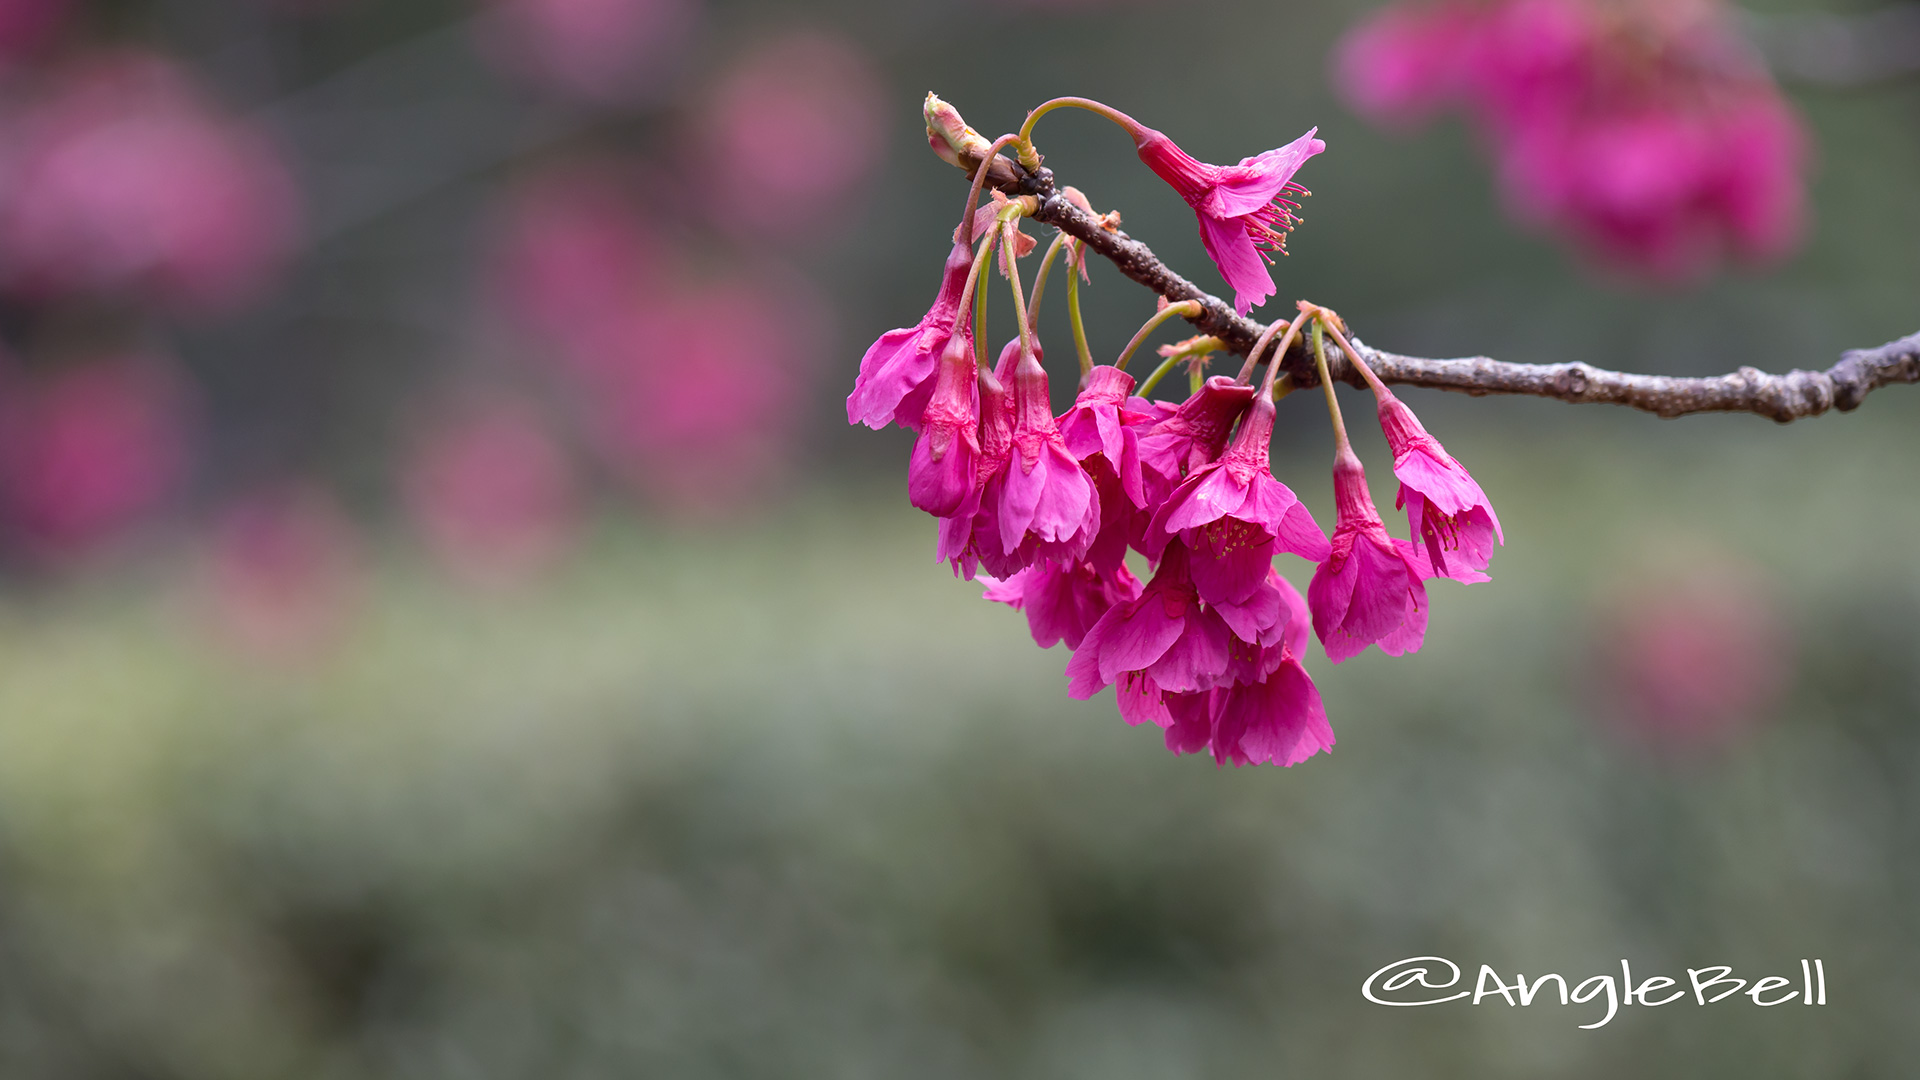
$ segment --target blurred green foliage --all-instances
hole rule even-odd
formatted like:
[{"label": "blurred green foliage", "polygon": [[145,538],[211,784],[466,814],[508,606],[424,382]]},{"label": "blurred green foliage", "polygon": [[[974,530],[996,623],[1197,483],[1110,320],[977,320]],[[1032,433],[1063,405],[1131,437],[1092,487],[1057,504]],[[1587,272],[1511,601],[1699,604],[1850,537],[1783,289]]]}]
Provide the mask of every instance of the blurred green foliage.
[{"label": "blurred green foliage", "polygon": [[[1021,619],[932,564],[930,524],[891,493],[817,488],[763,528],[681,529],[607,521],[588,555],[547,585],[490,597],[460,592],[399,546],[382,555],[351,625],[333,650],[291,666],[225,652],[198,616],[184,553],[68,594],[15,597],[0,619],[0,1072],[58,1077],[965,1076],[1901,1076],[1914,1057],[1914,832],[1920,824],[1920,574],[1902,546],[1920,525],[1920,484],[1898,465],[1917,405],[1890,393],[1855,417],[1786,428],[1726,417],[1703,448],[1684,424],[1607,412],[1577,437],[1517,449],[1499,434],[1441,431],[1501,505],[1509,541],[1487,586],[1436,588],[1429,645],[1408,659],[1311,660],[1341,742],[1298,768],[1219,771],[1064,693],[1064,652],[1033,649]],[[1608,729],[1594,618],[1633,553],[1719,551],[1767,568],[1795,634],[1795,688],[1766,721],[1717,752],[1668,761]],[[1801,956],[1825,959],[1832,1005],[1762,1011],[1745,1001],[1629,1010],[1597,1032],[1581,1006],[1381,1008],[1361,1000],[1360,981],[1384,963],[1427,953],[1510,972],[1682,974],[1689,965],[1792,975]],[[1279,462],[1282,471],[1320,471],[1316,451]]]}]

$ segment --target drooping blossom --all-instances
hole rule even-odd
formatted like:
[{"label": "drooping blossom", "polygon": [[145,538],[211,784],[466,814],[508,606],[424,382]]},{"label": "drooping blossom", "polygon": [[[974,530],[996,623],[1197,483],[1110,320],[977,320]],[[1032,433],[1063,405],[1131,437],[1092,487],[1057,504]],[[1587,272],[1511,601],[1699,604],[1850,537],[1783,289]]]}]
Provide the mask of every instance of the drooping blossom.
[{"label": "drooping blossom", "polygon": [[1046,375],[1037,355],[1025,354],[1017,338],[1004,347],[994,373],[981,373],[978,497],[972,506],[942,520],[939,556],[970,580],[979,567],[995,578],[1007,579],[1029,566],[1043,564],[1071,565],[1085,559],[1100,528],[1100,500],[1093,480],[1067,450],[1050,408]]},{"label": "drooping blossom", "polygon": [[1389,536],[1369,494],[1362,465],[1350,449],[1341,446],[1333,472],[1338,517],[1329,555],[1316,570],[1307,594],[1316,633],[1331,661],[1338,663],[1377,643],[1386,655],[1397,656],[1421,647],[1429,612],[1424,580],[1432,575],[1423,551],[1409,542]]},{"label": "drooping blossom", "polygon": [[18,118],[13,145],[0,160],[0,288],[32,298],[106,294],[195,310],[229,308],[258,294],[293,247],[299,211],[291,178],[262,134],[213,110],[183,70],[157,55],[127,50],[93,56],[55,75],[44,96],[28,105]]},{"label": "drooping blossom", "polygon": [[507,396],[489,395],[457,406],[429,428],[406,465],[403,481],[404,505],[432,551],[456,576],[479,585],[500,585],[519,581],[547,567],[563,553],[578,523],[577,492],[571,464],[534,409],[526,402]]},{"label": "drooping blossom", "polygon": [[1404,123],[1451,106],[1468,110],[1490,145],[1506,200],[1516,216],[1566,234],[1605,263],[1664,280],[1698,277],[1725,255],[1754,261],[1778,258],[1794,248],[1802,232],[1808,140],[1800,122],[1742,39],[1725,5],[1713,0],[1681,4],[1660,0],[1487,0],[1410,0],[1388,7],[1352,32],[1339,51],[1336,79],[1354,107],[1386,123]]},{"label": "drooping blossom", "polygon": [[312,663],[338,644],[362,593],[362,558],[355,528],[337,502],[326,490],[307,482],[285,482],[264,487],[235,498],[215,516],[206,539],[206,601],[212,629],[219,640],[248,656],[286,664]]},{"label": "drooping blossom", "polygon": [[1224,450],[1235,423],[1255,395],[1255,388],[1223,375],[1208,378],[1197,393],[1169,411],[1161,407],[1164,416],[1138,437],[1138,448],[1149,505],[1158,506],[1191,472],[1216,460]]},{"label": "drooping blossom", "polygon": [[1208,691],[1228,668],[1231,633],[1218,614],[1205,607],[1191,583],[1187,549],[1177,540],[1169,543],[1156,571],[1137,599],[1113,605],[1089,630],[1065,670],[1070,682],[1069,695],[1082,701],[1090,698],[1106,685],[1116,684],[1121,714],[1133,725],[1148,719],[1165,728],[1173,722],[1167,711],[1169,695]]},{"label": "drooping blossom", "polygon": [[1287,551],[1317,562],[1329,557],[1327,537],[1295,494],[1271,474],[1269,452],[1275,409],[1271,396],[1256,394],[1227,450],[1218,458],[1193,470],[1158,508],[1145,535],[1146,554],[1154,557],[1165,543],[1177,534],[1192,553],[1192,575],[1200,596],[1209,603],[1242,603],[1268,579],[1275,552]]},{"label": "drooping blossom", "polygon": [[1099,529],[1099,500],[1093,481],[1065,445],[1051,410],[1048,381],[1035,344],[1033,352],[1022,349],[1011,375],[1012,449],[1002,475],[998,521],[1004,550],[1023,553],[1026,566],[1040,561],[1070,564],[1084,558]]},{"label": "drooping blossom", "polygon": [[1087,632],[1114,605],[1139,598],[1143,585],[1123,564],[1105,572],[1086,561],[1068,566],[1036,563],[1004,581],[986,577],[985,599],[1006,604],[1026,614],[1035,643],[1045,649],[1062,640],[1070,650],[1079,649]]},{"label": "drooping blossom", "polygon": [[9,377],[0,389],[0,526],[31,559],[56,563],[76,559],[121,535],[158,509],[181,482],[187,464],[189,420],[183,380],[163,358],[137,355],[93,361],[45,375]]},{"label": "drooping blossom", "polygon": [[953,336],[941,357],[933,391],[919,423],[920,431],[909,462],[908,496],[913,505],[939,518],[953,517],[977,508],[979,495],[980,417],[979,375],[970,333],[964,331]]},{"label": "drooping blossom", "polygon": [[1292,650],[1282,644],[1279,664],[1262,681],[1238,683],[1211,692],[1214,728],[1210,744],[1212,755],[1223,765],[1271,764],[1286,767],[1298,764],[1336,743],[1316,686]]},{"label": "drooping blossom", "polygon": [[629,105],[664,87],[680,62],[686,40],[695,24],[699,6],[696,0],[489,0],[489,9],[477,25],[482,53],[508,72],[552,92],[591,105]]},{"label": "drooping blossom", "polygon": [[1100,527],[1086,558],[1097,568],[1108,572],[1120,566],[1128,547],[1144,529],[1144,521],[1139,520],[1147,504],[1138,451],[1138,433],[1160,417],[1130,395],[1135,384],[1131,376],[1110,365],[1096,365],[1083,376],[1075,403],[1059,420],[1062,440],[1093,481],[1099,503]]},{"label": "drooping blossom", "polygon": [[1489,562],[1495,543],[1505,543],[1498,518],[1477,482],[1423,427],[1411,410],[1382,386],[1375,390],[1380,422],[1394,459],[1394,473],[1400,484],[1395,505],[1407,511],[1410,533],[1423,547],[1435,575],[1471,583],[1488,579],[1483,573]]},{"label": "drooping blossom", "polygon": [[1235,293],[1235,309],[1243,316],[1277,291],[1267,267],[1271,251],[1285,252],[1286,234],[1297,222],[1298,204],[1289,197],[1307,194],[1291,179],[1307,159],[1325,149],[1325,143],[1315,137],[1317,127],[1291,143],[1229,166],[1208,165],[1188,155],[1161,132],[1141,126],[1133,132],[1139,157],[1158,175],[1170,184],[1196,212],[1203,245]]},{"label": "drooping blossom", "polygon": [[863,423],[877,431],[892,421],[916,431],[934,388],[938,362],[964,313],[960,311],[961,300],[974,254],[967,244],[956,242],[951,248],[943,270],[940,287],[932,306],[915,326],[887,331],[869,347],[861,359],[853,390],[846,399],[849,424]]},{"label": "drooping blossom", "polygon": [[818,31],[804,31],[759,45],[736,60],[724,71],[699,115],[695,139],[699,146],[701,189],[712,196],[711,212],[719,223],[758,235],[803,233],[824,227],[835,218],[822,208],[850,194],[873,169],[882,145],[882,85],[866,55],[851,40]]}]

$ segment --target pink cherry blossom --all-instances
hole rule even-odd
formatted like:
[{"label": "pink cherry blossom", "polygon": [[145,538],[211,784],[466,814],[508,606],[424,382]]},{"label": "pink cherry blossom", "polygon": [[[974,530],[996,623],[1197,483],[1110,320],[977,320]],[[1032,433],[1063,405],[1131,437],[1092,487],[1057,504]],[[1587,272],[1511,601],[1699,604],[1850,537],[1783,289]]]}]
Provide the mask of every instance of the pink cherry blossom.
[{"label": "pink cherry blossom", "polygon": [[20,115],[14,144],[0,165],[0,287],[34,298],[78,293],[124,295],[194,310],[228,308],[258,294],[293,247],[299,214],[291,179],[266,139],[253,129],[216,114],[180,68],[156,55],[131,51],[96,55],[56,75],[45,95]]},{"label": "pink cherry blossom", "polygon": [[697,0],[489,0],[489,10],[478,25],[482,53],[508,72],[555,93],[590,104],[615,105],[629,103],[664,85],[697,18]]},{"label": "pink cherry blossom", "polygon": [[951,249],[943,270],[940,288],[930,309],[915,326],[888,331],[875,341],[862,357],[853,389],[847,399],[847,415],[849,424],[863,423],[877,431],[892,422],[917,430],[934,387],[938,361],[963,318],[970,320],[970,313],[960,312],[960,303],[974,255],[969,245],[956,242]]},{"label": "pink cherry blossom", "polygon": [[1435,575],[1471,583],[1487,580],[1484,573],[1496,543],[1505,543],[1498,518],[1477,482],[1424,428],[1410,409],[1383,387],[1376,390],[1380,422],[1394,459],[1394,473],[1400,484],[1395,506],[1406,510],[1411,535],[1424,544],[1426,555]]},{"label": "pink cherry blossom", "polygon": [[509,584],[525,579],[557,561],[573,536],[579,511],[572,466],[536,411],[528,403],[507,396],[489,396],[463,404],[427,432],[406,467],[402,485],[406,506],[435,555],[462,579],[486,586]]},{"label": "pink cherry blossom", "polygon": [[1367,490],[1364,470],[1357,457],[1344,446],[1337,456],[1333,473],[1338,517],[1328,558],[1318,567],[1307,592],[1315,630],[1331,661],[1338,663],[1377,643],[1386,655],[1397,656],[1421,647],[1428,615],[1424,580],[1432,574],[1422,551],[1407,541],[1389,537]]},{"label": "pink cherry blossom", "polygon": [[1009,552],[1003,547],[999,522],[1000,495],[1013,451],[1013,403],[1009,384],[1018,355],[1017,340],[1004,347],[995,370],[978,373],[978,395],[981,421],[974,488],[978,496],[964,504],[958,513],[941,519],[936,558],[952,564],[955,574],[971,581],[982,566],[995,578],[1010,579],[1031,563],[1017,551]]},{"label": "pink cherry blossom", "polygon": [[935,386],[920,423],[920,432],[910,459],[908,487],[911,504],[937,517],[952,517],[978,505],[981,478],[978,474],[980,414],[979,381],[971,335],[963,331],[951,339],[939,362]]},{"label": "pink cherry blossom", "polygon": [[1037,353],[1023,351],[1012,371],[1012,452],[1002,474],[998,520],[1004,551],[1032,552],[1022,564],[1042,561],[1069,564],[1084,558],[1099,529],[1099,501],[1092,479],[1068,450],[1051,411],[1048,380]]},{"label": "pink cherry blossom", "polygon": [[1313,129],[1290,144],[1225,167],[1203,163],[1189,156],[1160,131],[1139,126],[1133,131],[1139,157],[1182,196],[1197,213],[1203,245],[1234,292],[1236,310],[1243,316],[1277,291],[1267,268],[1270,250],[1284,253],[1286,234],[1299,220],[1294,213],[1299,205],[1286,196],[1306,194],[1292,179],[1306,160],[1326,148]]},{"label": "pink cherry blossom", "polygon": [[1292,650],[1282,645],[1280,663],[1261,681],[1233,685],[1212,691],[1213,731],[1208,745],[1217,763],[1234,765],[1271,764],[1286,767],[1302,762],[1322,751],[1331,750],[1335,741],[1316,687]]},{"label": "pink cherry blossom", "polygon": [[1192,471],[1212,462],[1223,452],[1235,423],[1255,395],[1255,388],[1223,375],[1208,378],[1200,390],[1145,430],[1138,438],[1138,447],[1149,505],[1158,506]]},{"label": "pink cherry blossom", "polygon": [[1140,582],[1123,564],[1103,573],[1088,561],[1068,566],[1039,564],[1026,568],[1005,581],[986,578],[985,599],[1006,604],[1026,614],[1034,641],[1043,649],[1063,640],[1069,649],[1079,649],[1088,630],[1115,604],[1137,599],[1143,590]]},{"label": "pink cherry blossom", "polygon": [[1276,551],[1289,551],[1316,562],[1329,557],[1328,540],[1310,513],[1291,490],[1272,476],[1268,455],[1276,408],[1268,395],[1256,395],[1229,447],[1218,459],[1193,470],[1159,507],[1146,531],[1146,552],[1151,558],[1176,533],[1193,554],[1192,574],[1200,596],[1209,603],[1242,603],[1267,580]]},{"label": "pink cherry blossom", "polygon": [[33,559],[63,563],[85,555],[122,534],[155,511],[182,481],[188,457],[188,413],[182,381],[169,362],[150,355],[104,359],[39,377],[11,379],[0,390],[0,522]]},{"label": "pink cherry blossom", "polygon": [[1170,542],[1154,576],[1136,599],[1112,606],[1089,631],[1066,668],[1072,698],[1087,700],[1106,685],[1125,681],[1120,696],[1123,714],[1136,724],[1143,716],[1165,724],[1164,695],[1208,690],[1227,669],[1230,632],[1218,615],[1202,606],[1189,575],[1188,554],[1182,543]]}]

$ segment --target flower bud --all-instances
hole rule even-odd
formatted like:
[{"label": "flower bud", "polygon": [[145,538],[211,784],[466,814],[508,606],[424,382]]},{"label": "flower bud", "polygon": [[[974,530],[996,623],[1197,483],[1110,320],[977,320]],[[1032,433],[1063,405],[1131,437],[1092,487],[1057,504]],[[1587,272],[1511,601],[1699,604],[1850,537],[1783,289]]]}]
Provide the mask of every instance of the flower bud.
[{"label": "flower bud", "polygon": [[986,155],[991,143],[968,125],[953,106],[929,91],[923,107],[929,146],[943,161],[971,172]]}]

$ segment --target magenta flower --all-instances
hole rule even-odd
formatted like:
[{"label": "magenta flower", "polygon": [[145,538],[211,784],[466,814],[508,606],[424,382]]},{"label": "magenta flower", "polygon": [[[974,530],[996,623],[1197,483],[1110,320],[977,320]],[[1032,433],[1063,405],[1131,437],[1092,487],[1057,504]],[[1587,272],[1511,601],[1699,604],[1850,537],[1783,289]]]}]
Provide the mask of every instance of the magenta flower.
[{"label": "magenta flower", "polygon": [[1477,482],[1423,427],[1411,410],[1383,387],[1376,389],[1379,419],[1394,458],[1394,474],[1401,482],[1395,505],[1407,511],[1410,534],[1424,544],[1434,575],[1470,583],[1489,579],[1483,574],[1496,543],[1505,543],[1498,518]]},{"label": "magenta flower", "polygon": [[1286,196],[1306,194],[1291,179],[1308,158],[1326,149],[1323,141],[1315,138],[1316,128],[1287,145],[1225,167],[1203,163],[1186,154],[1163,133],[1139,125],[1133,132],[1139,157],[1175,189],[1197,214],[1203,245],[1234,292],[1236,309],[1242,316],[1277,292],[1267,268],[1271,251],[1285,252],[1286,233],[1300,220],[1293,214],[1299,205]]},{"label": "magenta flower", "polygon": [[934,388],[937,363],[962,316],[959,305],[973,258],[970,246],[956,242],[947,258],[940,287],[933,305],[916,326],[888,331],[871,345],[861,360],[855,385],[847,400],[848,422],[879,430],[892,421],[917,431]]},{"label": "magenta flower", "polygon": [[1012,371],[1012,451],[999,477],[998,524],[1005,553],[1022,552],[1022,566],[1042,561],[1068,564],[1084,558],[1099,529],[1099,501],[1092,479],[1067,449],[1051,411],[1047,376],[1036,354],[1023,353]]},{"label": "magenta flower", "polygon": [[1216,761],[1224,765],[1271,764],[1285,767],[1297,764],[1324,750],[1330,750],[1335,741],[1316,687],[1290,648],[1279,647],[1280,663],[1262,681],[1235,684],[1212,692],[1213,729],[1209,747]]},{"label": "magenta flower", "polygon": [[995,578],[1009,579],[1026,567],[1031,560],[1023,561],[1018,552],[1009,552],[1002,548],[998,509],[1007,466],[1013,452],[1013,404],[1008,385],[1018,353],[1017,339],[1003,348],[995,371],[978,373],[978,393],[980,413],[979,449],[974,487],[977,497],[964,504],[959,512],[941,519],[936,558],[952,564],[955,574],[971,581],[982,566]]},{"label": "magenta flower", "polygon": [[1103,455],[1135,506],[1145,506],[1146,498],[1142,485],[1138,446],[1139,431],[1158,418],[1136,407],[1129,395],[1136,384],[1132,376],[1108,364],[1092,367],[1081,379],[1081,387],[1073,407],[1057,421],[1064,444],[1072,455],[1083,463],[1097,455]]},{"label": "magenta flower", "polygon": [[1149,505],[1158,506],[1192,471],[1216,460],[1224,450],[1233,426],[1255,394],[1255,388],[1221,375],[1209,378],[1196,393],[1149,428],[1138,438],[1138,448]]},{"label": "magenta flower", "polygon": [[1385,654],[1395,656],[1420,648],[1428,618],[1424,580],[1432,574],[1423,552],[1408,542],[1389,537],[1368,492],[1363,466],[1343,444],[1333,467],[1338,518],[1328,558],[1318,567],[1307,592],[1315,630],[1331,661],[1338,663],[1377,643]]},{"label": "magenta flower", "polygon": [[971,505],[977,507],[980,421],[979,379],[971,335],[964,330],[952,337],[939,362],[934,390],[923,414],[920,432],[910,459],[908,485],[911,504],[939,518],[952,517]]},{"label": "magenta flower", "polygon": [[1282,641],[1296,654],[1304,652],[1311,619],[1308,605],[1295,587],[1271,567],[1265,579],[1242,601],[1235,603],[1213,603],[1209,605],[1224,621],[1234,636],[1229,674],[1235,681],[1255,681],[1270,671],[1277,658],[1266,653]]},{"label": "magenta flower", "polygon": [[1062,640],[1070,650],[1079,648],[1088,630],[1114,605],[1139,598],[1143,585],[1123,564],[1104,573],[1086,561],[1066,568],[1045,563],[1028,567],[1005,581],[986,578],[985,599],[1006,604],[1026,614],[1033,639],[1045,649]]},{"label": "magenta flower", "polygon": [[1124,715],[1132,707],[1131,723],[1147,717],[1161,723],[1163,695],[1207,690],[1227,668],[1230,633],[1220,617],[1202,606],[1189,575],[1188,552],[1178,541],[1169,544],[1157,570],[1138,598],[1115,605],[1089,630],[1067,667],[1071,697],[1085,701],[1106,685],[1129,679],[1120,696]]},{"label": "magenta flower", "polygon": [[1243,603],[1266,581],[1276,551],[1289,551],[1316,562],[1329,556],[1327,537],[1292,491],[1272,476],[1268,452],[1276,409],[1269,396],[1256,395],[1228,449],[1217,459],[1192,471],[1159,507],[1145,535],[1145,553],[1152,557],[1176,533],[1192,552],[1192,575],[1200,596],[1209,603]]}]

